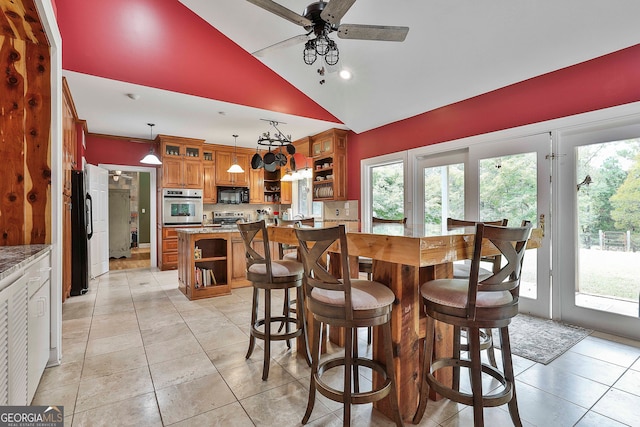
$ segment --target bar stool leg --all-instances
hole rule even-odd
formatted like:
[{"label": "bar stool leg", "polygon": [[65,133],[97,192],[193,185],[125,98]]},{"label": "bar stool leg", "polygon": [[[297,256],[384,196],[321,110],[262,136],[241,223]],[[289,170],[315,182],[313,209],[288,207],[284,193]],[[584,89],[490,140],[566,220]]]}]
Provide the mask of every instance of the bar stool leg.
[{"label": "bar stool leg", "polygon": [[467,329],[467,336],[469,349],[469,353],[471,361],[471,386],[473,398],[474,422],[474,426],[479,427],[484,426],[483,415],[483,406],[481,357],[480,344],[480,333],[477,327]]},{"label": "bar stool leg", "polygon": [[422,372],[422,379],[420,389],[420,401],[413,420],[413,424],[418,424],[422,418],[425,412],[430,388],[426,379],[426,374],[430,372],[432,362],[434,338],[435,333],[434,329],[435,325],[434,319],[427,315],[426,320],[426,335],[424,345]]},{"label": "bar stool leg", "polygon": [[310,381],[308,403],[307,408],[301,423],[305,425],[308,421],[314,408],[316,391],[316,377],[318,373],[318,369],[320,354],[320,343],[321,323],[314,318],[313,321],[313,327],[311,343],[311,361],[312,359]]},{"label": "bar stool leg", "polygon": [[517,402],[516,390],[510,345],[508,330],[508,326],[503,328],[500,328],[502,356],[505,379],[507,382],[512,384],[512,397],[508,404],[509,411],[512,421],[516,427],[522,427],[522,422],[520,418]]},{"label": "bar stool leg", "polygon": [[264,333],[265,337],[264,342],[264,352],[263,373],[262,378],[265,382],[268,378],[270,362],[270,353],[271,331],[271,289],[265,289],[265,308],[264,329]]},{"label": "bar stool leg", "polygon": [[250,342],[248,350],[245,357],[247,360],[251,356],[255,347],[255,337],[253,332],[256,328],[256,324],[258,311],[258,289],[255,287],[253,287],[252,306],[251,323]]},{"label": "bar stool leg", "polygon": [[343,391],[344,395],[343,410],[343,426],[346,427],[350,426],[351,414],[352,390],[352,378],[351,371],[353,368],[353,330],[347,331],[344,350],[345,354],[344,379],[344,386]]},{"label": "bar stool leg", "polygon": [[355,327],[349,330],[351,336],[350,338],[353,344],[353,384],[354,390],[357,394],[360,391],[359,386],[359,377],[358,354],[358,329],[359,328]]},{"label": "bar stool leg", "polygon": [[297,304],[296,311],[296,315],[299,329],[302,329],[302,334],[301,339],[303,343],[304,347],[303,351],[305,359],[308,365],[311,366],[311,354],[310,349],[308,332],[307,325],[307,321],[305,317],[304,300],[304,295],[303,286],[297,287],[296,304]]}]

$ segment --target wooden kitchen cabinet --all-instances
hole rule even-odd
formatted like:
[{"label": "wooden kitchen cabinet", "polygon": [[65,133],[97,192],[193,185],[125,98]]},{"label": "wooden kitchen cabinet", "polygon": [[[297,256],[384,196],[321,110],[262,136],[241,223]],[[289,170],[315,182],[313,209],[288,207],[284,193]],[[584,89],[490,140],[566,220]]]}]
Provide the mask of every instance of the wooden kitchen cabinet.
[{"label": "wooden kitchen cabinet", "polygon": [[298,153],[302,154],[307,157],[311,156],[310,155],[311,139],[310,137],[305,137],[295,141],[292,143],[296,149],[296,153]]},{"label": "wooden kitchen cabinet", "polygon": [[215,186],[215,153],[211,150],[203,149],[203,204],[210,204],[217,203],[217,194]]},{"label": "wooden kitchen cabinet", "polygon": [[249,174],[250,179],[249,184],[250,203],[259,204],[264,203],[264,171],[261,167],[260,169],[250,169]]},{"label": "wooden kitchen cabinet", "polygon": [[162,167],[160,171],[160,188],[186,188],[203,189],[203,140],[162,135],[158,135],[157,140],[160,147],[160,152],[162,163]]},{"label": "wooden kitchen cabinet", "polygon": [[346,145],[347,137],[346,131],[336,129],[332,129],[312,137],[313,171],[313,200],[323,201],[340,200],[347,200],[347,168]]},{"label": "wooden kitchen cabinet", "polygon": [[280,194],[280,203],[283,204],[292,204],[292,182],[290,181],[285,181],[280,183],[281,187]]},{"label": "wooden kitchen cabinet", "polygon": [[344,151],[346,154],[347,131],[338,129],[331,129],[311,137],[311,157],[327,156],[339,151]]},{"label": "wooden kitchen cabinet", "polygon": [[231,291],[230,273],[231,269],[229,257],[231,250],[231,233],[194,233],[178,232],[178,251],[179,257],[178,272],[179,290],[192,300],[224,295],[229,295]]},{"label": "wooden kitchen cabinet", "polygon": [[233,163],[234,159],[234,150],[223,150],[217,149],[215,152],[215,162],[216,166],[215,171],[215,182],[217,186],[249,187],[249,172],[250,166],[248,153],[240,150],[237,151],[237,161],[244,171],[244,173],[239,173],[235,174],[226,172]]}]

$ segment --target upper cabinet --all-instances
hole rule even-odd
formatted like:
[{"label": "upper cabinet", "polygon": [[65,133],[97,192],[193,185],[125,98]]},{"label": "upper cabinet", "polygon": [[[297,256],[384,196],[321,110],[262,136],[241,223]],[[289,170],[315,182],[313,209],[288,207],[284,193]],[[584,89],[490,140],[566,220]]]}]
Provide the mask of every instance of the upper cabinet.
[{"label": "upper cabinet", "polygon": [[203,203],[207,204],[211,203],[212,204],[217,202],[217,194],[215,186],[215,153],[212,148],[208,148],[206,143],[203,148]]},{"label": "upper cabinet", "polygon": [[160,180],[162,188],[186,188],[203,189],[203,140],[178,137],[162,135],[158,135],[157,139],[159,143],[162,160],[161,176]]},{"label": "upper cabinet", "polygon": [[[223,150],[216,148],[215,155],[215,177],[216,185],[221,186],[228,186],[249,187],[249,170],[250,166],[249,161],[249,155],[247,152],[238,150],[236,155],[233,149],[227,150]],[[244,171],[244,173],[228,173],[227,171],[234,161],[234,155],[237,159],[237,161]]]},{"label": "upper cabinet", "polygon": [[324,201],[335,200],[347,200],[347,161],[346,154],[347,134],[346,130],[332,129],[314,136],[310,138],[311,150],[311,154],[313,157],[313,200],[320,200]]}]

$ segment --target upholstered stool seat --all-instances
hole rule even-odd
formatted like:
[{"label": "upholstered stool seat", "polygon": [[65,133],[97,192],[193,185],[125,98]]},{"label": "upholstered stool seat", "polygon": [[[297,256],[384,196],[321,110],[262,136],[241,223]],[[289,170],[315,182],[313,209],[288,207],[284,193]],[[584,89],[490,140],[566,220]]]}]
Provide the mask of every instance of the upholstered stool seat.
[{"label": "upholstered stool seat", "polygon": [[[259,339],[264,341],[263,381],[268,379],[270,361],[271,341],[286,340],[289,347],[291,347],[290,339],[301,337],[305,347],[304,353],[309,364],[308,348],[306,336],[306,322],[302,311],[297,312],[294,318],[290,310],[289,289],[296,289],[298,301],[303,301],[302,281],[304,270],[300,262],[293,260],[272,260],[267,232],[264,220],[256,222],[250,223],[238,223],[238,228],[245,244],[247,264],[247,279],[252,282],[253,287],[250,343],[246,358],[251,356],[255,347],[255,340]],[[271,294],[272,290],[284,290],[284,304],[285,309],[282,315],[276,316],[271,316]],[[264,315],[259,318],[259,290],[264,291]],[[282,326],[277,332],[272,332],[271,328],[276,322]],[[256,251],[255,247],[261,247],[262,253]],[[262,240],[261,244],[256,244],[258,240]]]}]

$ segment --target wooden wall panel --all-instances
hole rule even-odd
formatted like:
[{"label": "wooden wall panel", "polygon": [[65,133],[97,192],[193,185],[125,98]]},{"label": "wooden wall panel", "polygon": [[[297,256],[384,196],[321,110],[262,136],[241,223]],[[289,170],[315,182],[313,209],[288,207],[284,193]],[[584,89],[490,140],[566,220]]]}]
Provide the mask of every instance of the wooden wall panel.
[{"label": "wooden wall panel", "polygon": [[50,51],[33,0],[0,0],[0,68],[3,72],[0,88],[0,158],[3,164],[0,168],[0,245],[13,245],[43,243],[51,243],[51,131],[51,94]]},{"label": "wooden wall panel", "polygon": [[24,87],[24,65],[25,43],[19,40],[3,36],[0,51],[0,68],[4,71],[0,107],[0,155],[3,165],[0,169],[0,245],[16,245],[25,243],[23,234],[25,218],[24,191]]}]

